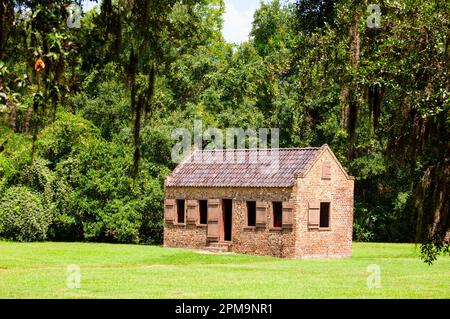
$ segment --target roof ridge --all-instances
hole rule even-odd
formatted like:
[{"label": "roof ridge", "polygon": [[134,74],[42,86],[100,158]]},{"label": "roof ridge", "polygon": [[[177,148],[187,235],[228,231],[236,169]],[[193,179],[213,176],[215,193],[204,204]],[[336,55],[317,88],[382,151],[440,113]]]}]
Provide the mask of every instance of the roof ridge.
[{"label": "roof ridge", "polygon": [[299,148],[301,147],[298,147],[294,148],[254,148],[234,149],[223,149],[205,150],[201,150],[197,149],[193,151],[196,152],[218,152],[223,151],[221,152],[228,151],[249,151],[268,150],[285,150],[289,151],[298,150],[319,150],[322,148],[320,147],[305,147]]}]

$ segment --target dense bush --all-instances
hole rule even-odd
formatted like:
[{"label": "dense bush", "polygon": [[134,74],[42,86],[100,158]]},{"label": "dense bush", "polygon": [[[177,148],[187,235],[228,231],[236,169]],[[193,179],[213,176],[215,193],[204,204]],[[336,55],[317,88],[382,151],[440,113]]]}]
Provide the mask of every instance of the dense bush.
[{"label": "dense bush", "polygon": [[[72,216],[80,223],[85,239],[91,240],[121,242],[159,241],[160,235],[153,234],[154,238],[147,238],[149,221],[161,215],[163,195],[161,189],[163,177],[167,170],[159,165],[147,165],[143,162],[140,180],[134,180],[130,177],[129,170],[132,164],[132,153],[127,146],[101,140],[93,140],[72,154],[71,158],[60,163],[57,168],[59,178],[65,182],[74,191],[74,195],[70,196],[68,205],[71,209],[66,216]],[[140,233],[141,229],[146,229],[146,233]]]},{"label": "dense bush", "polygon": [[[44,193],[49,206],[54,210],[54,220],[49,231],[49,238],[56,240],[79,240],[121,242],[141,242],[162,243],[162,208],[163,194],[162,189],[163,179],[168,170],[162,165],[148,162],[144,157],[141,163],[141,171],[139,179],[133,179],[130,175],[133,159],[131,146],[126,143],[129,138],[127,130],[109,141],[100,136],[92,123],[78,116],[67,114],[59,114],[59,120],[48,126],[42,139],[39,143],[39,153],[55,166],[50,177],[47,173],[45,162],[38,162],[27,170],[27,184],[34,187],[43,184],[37,181],[46,180],[45,187],[40,186],[40,191]],[[74,131],[66,128],[67,122],[74,126]],[[62,147],[64,138],[70,141]],[[50,146],[52,152],[45,147]]]},{"label": "dense bush", "polygon": [[162,124],[154,127],[147,126],[143,128],[142,133],[142,146],[141,148],[143,157],[151,161],[162,165],[166,164],[171,163],[171,149],[174,143],[171,137],[171,127],[167,125]]},{"label": "dense bush", "polygon": [[100,72],[94,71],[87,77],[83,85],[85,89],[72,97],[70,102],[75,110],[85,118],[93,122],[95,126],[100,129],[102,137],[110,141],[115,134],[119,133],[122,128],[128,125],[130,118],[130,109],[128,92],[122,83],[116,77],[114,71],[117,67],[112,64],[105,65],[106,72]]},{"label": "dense bush", "polygon": [[42,131],[39,137],[38,146],[39,155],[45,158],[55,165],[60,160],[66,158],[72,152],[73,148],[78,147],[86,143],[91,139],[98,137],[100,133],[99,129],[93,125],[93,123],[83,118],[82,116],[64,112],[57,115],[57,120]]},{"label": "dense bush", "polygon": [[16,134],[11,130],[0,124],[0,185],[7,186],[15,183],[21,174],[21,171],[30,163],[31,157],[31,136],[24,134]]},{"label": "dense bush", "polygon": [[[17,134],[3,126],[0,132],[0,143],[2,147],[0,154],[0,214],[2,218],[0,238],[23,241],[40,240],[45,239],[71,241],[83,240],[96,241],[146,243],[162,243],[163,178],[168,172],[166,166],[157,163],[166,161],[167,154],[158,153],[158,143],[151,143],[152,138],[144,136],[144,149],[139,178],[133,179],[130,175],[133,159],[133,149],[129,143],[131,132],[123,127],[117,132],[107,129],[101,135],[98,128],[90,121],[78,115],[63,112],[58,114],[56,120],[41,131],[38,137],[35,158],[31,161],[31,140],[27,134]],[[170,150],[167,134],[147,127],[144,131],[160,137],[159,144]],[[105,138],[109,133],[113,133],[111,140]]]},{"label": "dense bush", "polygon": [[2,237],[12,240],[25,241],[33,241],[46,239],[47,232],[48,228],[52,221],[51,211],[44,208],[41,200],[38,195],[34,194],[27,188],[22,186],[10,187],[1,197],[0,206],[0,233]]},{"label": "dense bush", "polygon": [[34,191],[43,193],[44,195],[49,196],[49,187],[51,183],[54,178],[55,173],[48,168],[49,161],[41,158],[36,158],[31,164],[26,166],[21,170],[19,180],[21,184],[26,185],[33,189]]}]

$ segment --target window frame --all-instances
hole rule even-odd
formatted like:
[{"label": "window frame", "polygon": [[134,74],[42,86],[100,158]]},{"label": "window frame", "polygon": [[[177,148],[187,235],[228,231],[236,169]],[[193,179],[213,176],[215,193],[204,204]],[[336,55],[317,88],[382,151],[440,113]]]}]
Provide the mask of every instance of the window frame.
[{"label": "window frame", "polygon": [[[282,228],[283,210],[283,202],[281,201],[274,201],[270,204],[272,204],[272,211],[271,218],[272,216],[271,226],[270,228],[274,230],[281,230]],[[280,216],[279,218],[280,226],[275,226],[275,202],[278,206],[279,203],[279,212]]]},{"label": "window frame", "polygon": [[[199,226],[204,227],[208,225],[208,200],[206,199],[199,199],[198,202],[198,222],[197,226]],[[201,214],[202,210],[201,206],[202,208],[201,202],[202,202],[206,203],[206,223],[202,223],[201,220],[202,222]]]},{"label": "window frame", "polygon": [[[325,202],[320,202],[319,213],[319,230],[331,230],[331,202],[329,201],[323,201]],[[324,205],[327,204],[328,206],[327,212],[328,214],[327,222],[327,226],[321,226],[322,224],[322,205]]]},{"label": "window frame", "polygon": [[[246,201],[246,206],[245,223],[245,228],[250,229],[255,229],[256,227],[256,201],[252,200],[248,200],[250,201]],[[249,203],[253,203],[254,217],[253,216],[254,224],[255,225],[249,225]]]},{"label": "window frame", "polygon": [[[179,225],[186,225],[186,200],[184,199],[176,199],[176,224]],[[179,203],[182,202],[183,202],[183,222],[180,222],[179,219],[180,216],[179,211]]]}]

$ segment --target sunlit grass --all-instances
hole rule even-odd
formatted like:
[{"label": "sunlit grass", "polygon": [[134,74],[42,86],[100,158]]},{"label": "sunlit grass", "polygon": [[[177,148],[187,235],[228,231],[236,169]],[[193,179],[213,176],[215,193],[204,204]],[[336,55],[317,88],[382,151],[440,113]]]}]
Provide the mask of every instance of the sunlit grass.
[{"label": "sunlit grass", "polygon": [[[419,259],[416,247],[410,244],[374,244],[354,243],[352,258],[333,260],[296,260],[229,254],[224,255],[202,254],[195,250],[173,249],[151,246],[81,243],[22,243],[0,242],[0,298],[450,298],[450,257],[441,257],[430,267]],[[69,289],[66,284],[68,263],[79,265],[81,270],[81,289]],[[368,265],[379,265],[381,272],[381,288],[367,288]]]}]

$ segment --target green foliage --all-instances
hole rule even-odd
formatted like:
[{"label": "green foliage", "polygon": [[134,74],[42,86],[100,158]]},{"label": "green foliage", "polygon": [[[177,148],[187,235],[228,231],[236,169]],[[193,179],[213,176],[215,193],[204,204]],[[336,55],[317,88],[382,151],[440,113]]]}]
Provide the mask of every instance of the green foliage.
[{"label": "green foliage", "polygon": [[105,71],[100,74],[96,71],[91,72],[83,83],[83,91],[73,96],[69,102],[76,111],[86,119],[90,120],[95,126],[99,128],[102,136],[107,140],[111,140],[113,136],[119,133],[121,129],[127,125],[131,118],[129,112],[130,108],[129,103],[129,96],[123,84],[119,80],[117,73],[121,71],[113,62],[105,66]]},{"label": "green foliage", "polygon": [[49,228],[48,237],[53,240],[71,241],[80,240],[84,240],[84,235],[80,220],[74,212],[75,206],[77,202],[77,195],[69,184],[62,177],[61,179],[56,171],[55,177],[50,183],[47,195],[48,200],[53,207],[54,215],[53,222]]},{"label": "green foliage", "polygon": [[171,131],[170,126],[162,124],[158,126],[145,126],[142,131],[142,153],[143,157],[151,162],[160,164],[161,165],[167,165],[171,163],[171,150],[174,143],[171,137]]},{"label": "green foliage", "polygon": [[[66,28],[66,0],[7,1],[1,14],[2,27],[0,48],[0,195],[15,187],[27,187],[54,218],[46,234],[50,239],[162,243],[163,178],[174,166],[170,157],[173,144],[171,133],[175,128],[185,127],[192,131],[194,120],[202,119],[204,127],[280,128],[280,147],[290,147],[330,145],[338,158],[356,179],[354,237],[360,241],[418,241],[424,243],[423,255],[430,262],[449,232],[448,143],[449,139],[448,40],[448,3],[441,1],[379,1],[382,13],[381,28],[372,29],[367,26],[367,4],[353,1],[303,0],[289,5],[277,0],[263,3],[255,13],[249,41],[236,45],[226,43],[221,35],[223,0],[165,1],[102,1],[99,11],[91,11],[82,16],[80,29]],[[33,66],[39,56],[47,68],[37,73]]]},{"label": "green foliage", "polygon": [[44,208],[41,198],[37,195],[31,192],[28,188],[21,186],[15,186],[10,188],[1,196],[0,209],[0,233],[1,237],[12,240],[27,241],[45,240],[48,228],[52,221],[51,210]]},{"label": "green foliage", "polygon": [[437,245],[431,242],[423,244],[422,243],[420,250],[422,259],[428,264],[430,265],[438,259],[436,258],[440,255],[446,256],[450,255],[450,244],[443,244]]},{"label": "green foliage", "polygon": [[[143,164],[142,177],[137,181],[130,177],[130,169],[132,161],[130,146],[122,144],[119,140],[109,142],[99,137],[95,138],[91,136],[89,138],[76,140],[78,144],[74,144],[69,151],[70,156],[64,156],[57,161],[55,178],[51,186],[51,197],[57,209],[55,216],[55,222],[52,228],[52,233],[55,239],[65,239],[73,234],[71,239],[81,239],[101,241],[126,242],[138,242],[142,241],[155,242],[161,242],[161,226],[150,224],[155,220],[159,221],[162,208],[162,191],[153,191],[154,188],[161,189],[162,179],[167,170],[157,165],[150,166]],[[152,238],[144,237],[149,235],[148,229],[155,229],[151,234]],[[146,229],[145,234],[141,233],[141,229]],[[85,124],[85,120],[80,121]]]},{"label": "green foliage", "polygon": [[[31,194],[28,189],[32,189],[35,195],[31,195],[30,203],[21,204],[24,209],[36,208],[36,214],[41,214],[42,207],[46,207],[46,212],[52,216],[52,222],[40,228],[41,233],[34,237],[22,235],[8,224],[8,231],[3,233],[3,237],[20,240],[28,240],[49,238],[56,240],[90,240],[97,241],[162,243],[162,206],[163,196],[162,187],[163,179],[168,170],[156,162],[167,162],[167,152],[164,158],[159,142],[149,145],[149,150],[144,150],[145,157],[155,162],[154,164],[143,160],[141,179],[137,180],[132,179],[129,172],[132,161],[130,145],[124,144],[123,138],[128,139],[126,133],[122,139],[119,134],[111,141],[104,140],[95,125],[81,116],[68,113],[59,113],[55,122],[44,129],[40,134],[38,142],[38,157],[30,164],[29,159],[25,162],[17,161],[21,148],[9,149],[18,143],[30,153],[30,144],[22,144],[21,136],[6,129],[2,130],[2,141],[5,146],[4,151],[0,153],[0,166],[2,174],[2,186],[9,194],[16,189],[7,187],[13,182],[28,186],[26,194]],[[23,187],[19,196],[25,197]],[[9,196],[4,205],[10,205]],[[161,135],[168,144],[168,137]],[[153,143],[155,139],[149,138],[149,143]],[[162,132],[153,130],[154,135]],[[19,237],[12,237],[15,231]],[[170,144],[166,148],[170,153]]]},{"label": "green foliage", "polygon": [[377,216],[369,213],[367,209],[358,205],[355,208],[354,216],[353,231],[353,236],[356,241],[365,242],[371,241],[374,236],[374,224],[377,220]]},{"label": "green foliage", "polygon": [[32,162],[29,166],[25,167],[21,170],[21,175],[19,179],[22,184],[26,185],[36,191],[44,194],[48,193],[49,184],[50,185],[54,178],[55,173],[48,168],[49,161],[39,158]]},{"label": "green foliage", "polygon": [[29,135],[21,134],[14,134],[14,132],[0,124],[0,184],[5,186],[13,184],[18,180],[22,170],[31,162],[31,139]]},{"label": "green foliage", "polygon": [[75,115],[68,113],[60,113],[54,123],[43,130],[38,141],[38,149],[41,156],[49,160],[52,164],[56,164],[60,160],[67,157],[74,147],[80,146],[89,142],[89,140],[98,136],[99,136],[99,130],[89,121],[85,119],[80,115]]},{"label": "green foliage", "polygon": [[295,70],[290,81],[299,93],[298,99],[312,144],[328,143],[356,178],[355,193],[356,206],[355,215],[355,236],[361,240],[407,241],[432,242],[439,245],[448,240],[449,226],[449,205],[444,198],[449,198],[447,173],[448,169],[448,125],[444,124],[448,115],[448,85],[444,70],[448,69],[448,60],[442,48],[448,33],[448,3],[411,1],[401,3],[394,1],[383,1],[379,3],[382,12],[380,28],[369,28],[366,22],[368,17],[367,4],[353,1],[297,1],[296,22],[299,29],[298,43],[293,53],[293,66]]}]

